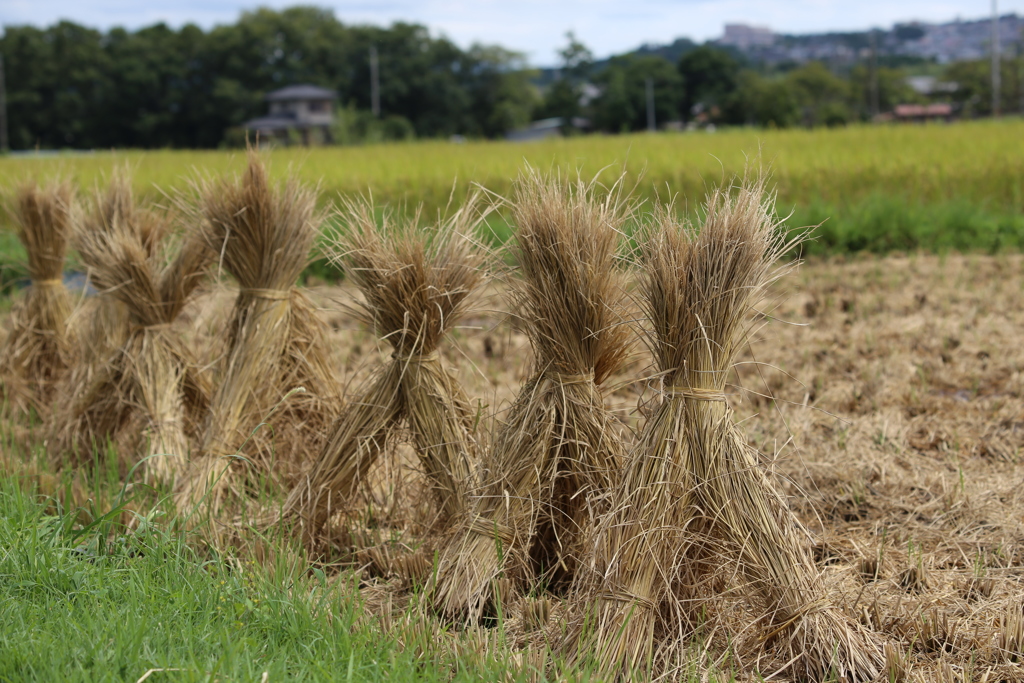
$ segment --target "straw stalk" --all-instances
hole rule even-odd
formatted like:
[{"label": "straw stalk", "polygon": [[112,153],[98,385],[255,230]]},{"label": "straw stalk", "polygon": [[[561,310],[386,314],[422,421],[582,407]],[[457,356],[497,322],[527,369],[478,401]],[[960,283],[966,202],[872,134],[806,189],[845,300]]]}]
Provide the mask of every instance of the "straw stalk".
[{"label": "straw stalk", "polygon": [[153,479],[167,482],[180,470],[190,451],[189,433],[195,435],[197,418],[206,410],[210,388],[199,372],[191,352],[173,325],[203,279],[212,254],[193,228],[174,236],[171,217],[139,208],[133,199],[128,178],[117,175],[75,235],[75,245],[94,282],[112,311],[119,305],[127,312],[128,328],[121,345],[91,371],[74,377],[79,383],[71,385],[65,414],[59,416],[55,455],[62,456],[69,449],[77,462],[90,457],[92,447],[109,436],[135,451],[121,453],[128,465],[147,457],[145,469]]},{"label": "straw stalk", "polygon": [[541,575],[555,583],[572,575],[579,532],[600,507],[620,458],[622,439],[604,402],[600,386],[625,360],[630,332],[622,323],[624,295],[623,274],[615,262],[620,226],[627,212],[616,187],[599,201],[595,184],[578,181],[571,183],[529,171],[516,182],[510,206],[517,230],[513,252],[522,275],[510,283],[510,298],[517,322],[529,337],[535,355],[532,375],[521,390],[484,461],[480,487],[441,553],[434,604],[450,617],[476,621],[492,601],[495,582],[509,582],[513,588]]},{"label": "straw stalk", "polygon": [[470,489],[477,447],[472,428],[473,413],[460,385],[445,369],[438,352],[439,343],[464,315],[473,294],[483,282],[483,258],[471,239],[482,216],[477,209],[479,195],[472,195],[457,212],[430,228],[420,227],[418,215],[403,223],[385,212],[382,226],[377,227],[372,204],[361,202],[347,203],[343,217],[348,227],[335,246],[334,254],[362,294],[358,315],[392,349],[391,357],[336,420],[316,462],[285,503],[284,516],[300,521],[307,544],[314,548],[331,514],[346,507],[368,470],[377,462],[390,438],[403,423],[408,427],[423,470],[436,497],[440,520],[461,514]]},{"label": "straw stalk", "polygon": [[781,646],[799,674],[822,680],[831,674],[857,681],[873,680],[882,667],[878,645],[828,600],[798,523],[734,423],[725,394],[727,376],[750,325],[749,312],[769,283],[786,272],[775,263],[789,245],[778,234],[762,178],[744,183],[732,198],[728,189],[717,189],[708,200],[704,225],[696,236],[680,227],[667,209],[641,245],[641,294],[650,326],[650,347],[665,384],[664,396],[628,459],[625,476],[614,497],[613,509],[598,524],[589,564],[575,590],[575,602],[587,621],[576,625],[577,655],[596,654],[606,675],[632,676],[652,662],[656,633],[677,639],[678,630],[659,627],[659,617],[686,608],[708,571],[718,566],[737,568],[746,580],[741,589],[766,616],[767,642]]},{"label": "straw stalk", "polygon": [[18,227],[17,234],[27,253],[31,283],[24,298],[14,310],[12,317],[12,328],[0,349],[0,378],[10,407],[22,411],[31,407],[41,413],[48,413],[55,386],[74,360],[74,340],[67,325],[72,309],[70,297],[62,279],[66,252],[71,230],[73,191],[70,183],[60,182],[41,189],[35,183],[23,185],[18,189],[12,214]]},{"label": "straw stalk", "polygon": [[[307,262],[322,218],[315,210],[316,191],[291,180],[275,188],[256,152],[250,150],[247,168],[241,179],[224,178],[202,186],[202,234],[227,271],[235,277],[240,287],[228,327],[227,343],[197,458],[176,487],[175,499],[179,512],[190,513],[201,504],[216,512],[228,498],[245,499],[246,489],[262,476],[273,482],[291,482],[310,452],[316,452],[335,410],[337,388],[330,364],[325,325],[317,316],[311,301],[294,286]],[[272,415],[269,427],[262,425]]]}]

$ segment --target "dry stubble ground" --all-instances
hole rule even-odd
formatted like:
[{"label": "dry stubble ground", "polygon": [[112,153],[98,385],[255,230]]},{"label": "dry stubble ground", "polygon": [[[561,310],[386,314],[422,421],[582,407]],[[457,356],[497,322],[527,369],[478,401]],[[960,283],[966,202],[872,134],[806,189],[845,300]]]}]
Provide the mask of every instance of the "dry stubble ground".
[{"label": "dry stubble ground", "polygon": [[[828,577],[832,596],[863,621],[893,639],[903,653],[906,673],[923,680],[1024,680],[1024,471],[1019,462],[1024,452],[1024,256],[918,255],[808,262],[779,284],[756,327],[744,362],[737,370],[730,400],[749,439],[779,477],[813,540],[815,557]],[[483,304],[492,311],[472,318],[444,352],[472,396],[500,414],[528,372],[529,345],[504,319],[498,294]],[[638,403],[657,395],[641,378],[649,372],[642,347],[624,375],[612,379],[611,402],[634,428],[639,420]],[[370,365],[375,342],[341,314],[329,314],[340,364],[351,376]],[[342,288],[323,292],[324,304],[350,295]]]},{"label": "dry stubble ground", "polygon": [[[1024,472],[1018,462],[1024,446],[1024,309],[1024,256],[939,256],[832,259],[804,264],[776,288],[735,376],[730,400],[745,433],[780,479],[807,530],[834,599],[897,644],[911,680],[1024,680],[1024,487]],[[529,370],[529,348],[525,338],[511,329],[497,287],[441,351],[485,414],[499,419]],[[328,323],[342,382],[351,385],[366,377],[378,359],[377,341],[339,307],[352,300],[353,290],[345,286],[312,289]],[[377,483],[406,482],[404,487],[374,486],[380,516],[374,538],[349,539],[363,546],[387,545],[379,530],[388,517],[409,528],[408,504],[421,500],[410,457],[377,473]],[[609,400],[632,428],[643,419],[637,405],[656,398],[642,345],[623,375],[610,379]],[[201,299],[188,313],[198,344],[215,337],[233,296],[223,289]],[[743,646],[751,616],[740,606],[711,622],[711,642],[724,645],[727,630],[741,635],[732,641],[738,653],[755,651]],[[389,595],[402,581],[366,577],[367,597]],[[360,555],[382,575],[395,568],[373,548]],[[742,671],[753,663],[733,660]]]}]

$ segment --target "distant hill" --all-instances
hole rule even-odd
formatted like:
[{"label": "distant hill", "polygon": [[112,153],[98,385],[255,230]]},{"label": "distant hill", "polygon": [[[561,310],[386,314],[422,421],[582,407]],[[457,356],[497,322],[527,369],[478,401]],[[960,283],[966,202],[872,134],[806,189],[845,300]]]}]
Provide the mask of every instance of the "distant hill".
[{"label": "distant hill", "polygon": [[[777,33],[766,27],[751,26],[739,23],[726,25],[723,36],[709,43],[728,50],[745,61],[775,64],[790,62],[822,61],[841,64],[859,61],[870,56],[873,41],[878,58],[884,63],[929,62],[947,63],[981,58],[988,55],[991,38],[991,18],[985,18],[941,23],[909,22],[895,24],[889,28],[862,31],[795,34]],[[1014,12],[999,17],[1000,40],[1004,50],[1024,53],[1024,19]],[[673,62],[699,44],[681,36],[668,45],[646,44],[624,54],[659,55]],[[545,85],[558,77],[559,70],[553,67],[539,69],[538,84]],[[598,71],[615,56],[596,61],[593,68]]]}]

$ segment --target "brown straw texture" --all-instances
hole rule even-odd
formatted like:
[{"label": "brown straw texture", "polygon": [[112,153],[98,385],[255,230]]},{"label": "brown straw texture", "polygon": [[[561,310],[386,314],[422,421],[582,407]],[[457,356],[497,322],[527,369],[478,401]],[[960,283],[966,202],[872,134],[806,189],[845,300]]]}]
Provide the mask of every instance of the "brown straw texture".
[{"label": "brown straw texture", "polygon": [[[139,208],[134,200],[127,174],[116,175],[75,234],[75,245],[101,297],[116,301],[127,313],[128,327],[121,345],[94,371],[78,378],[83,382],[73,387],[56,441],[59,451],[69,449],[75,463],[91,457],[91,448],[107,438],[138,445],[138,451],[120,454],[126,465],[145,457],[145,471],[152,480],[169,482],[185,463],[190,449],[189,434],[196,434],[196,420],[207,408],[210,387],[197,369],[192,353],[172,325],[202,282],[213,255],[195,229],[186,228],[181,236],[172,233],[173,217]],[[107,310],[116,318],[117,304],[110,303]]]},{"label": "brown straw texture", "polygon": [[67,325],[72,309],[70,296],[63,283],[63,269],[71,228],[74,193],[68,182],[56,182],[42,189],[33,183],[22,185],[16,193],[12,216],[18,227],[17,235],[28,255],[28,270],[31,282],[23,300],[18,303],[12,314],[12,329],[0,347],[0,380],[7,408],[20,412],[31,408],[47,416],[57,382],[74,362],[75,344]]},{"label": "brown straw texture", "polygon": [[237,279],[240,288],[229,325],[228,339],[199,454],[177,487],[174,496],[179,513],[191,515],[202,502],[206,510],[216,513],[227,499],[246,500],[249,486],[260,476],[280,485],[291,483],[311,454],[318,452],[325,432],[337,410],[337,386],[329,358],[325,324],[318,318],[310,300],[294,286],[306,265],[323,217],[315,211],[316,191],[292,179],[279,186],[273,185],[258,154],[250,149],[247,168],[241,178],[224,178],[201,186],[203,233],[209,246],[220,256],[223,267]]},{"label": "brown straw texture", "polygon": [[[775,264],[788,245],[773,221],[773,204],[761,177],[745,181],[731,196],[729,188],[714,190],[707,203],[706,219],[698,235],[684,230],[666,209],[642,242],[640,290],[649,324],[651,350],[666,387],[662,402],[646,425],[628,463],[611,512],[599,521],[588,574],[582,573],[572,599],[587,621],[576,624],[571,640],[578,656],[596,656],[605,677],[649,677],[659,619],[671,610],[673,599],[685,602],[710,568],[724,564],[747,579],[741,589],[766,616],[767,641],[780,648],[798,676],[856,681],[871,681],[881,671],[881,653],[877,643],[829,602],[797,522],[734,422],[725,394],[727,375],[750,326],[750,311],[768,285],[787,270]],[[661,630],[667,637],[679,639],[679,631],[670,627]]]},{"label": "brown straw texture", "polygon": [[517,320],[530,339],[535,355],[533,374],[518,395],[498,433],[481,475],[481,487],[441,554],[435,598],[436,607],[454,619],[478,620],[491,600],[494,582],[504,577],[519,585],[542,572],[552,582],[571,574],[578,534],[609,487],[609,478],[618,466],[622,441],[604,401],[599,385],[625,361],[630,333],[623,323],[624,275],[615,262],[620,228],[627,211],[615,186],[605,199],[596,198],[597,186],[581,181],[571,183],[530,170],[517,181],[510,204],[513,221],[517,228],[514,252],[522,276],[511,283],[510,297]]},{"label": "brown straw texture", "polygon": [[300,523],[306,543],[313,551],[331,514],[348,503],[361,480],[379,458],[390,436],[403,423],[407,425],[424,471],[435,494],[441,520],[462,513],[470,487],[477,447],[472,430],[473,412],[460,384],[446,371],[436,350],[446,334],[459,322],[484,278],[484,257],[471,241],[483,216],[478,209],[480,195],[471,195],[458,211],[429,228],[421,227],[418,215],[405,222],[386,212],[378,228],[372,203],[347,202],[342,215],[347,228],[334,247],[334,257],[363,294],[358,313],[363,322],[394,349],[390,360],[369,382],[367,388],[341,413],[311,470],[285,502],[284,516]]}]

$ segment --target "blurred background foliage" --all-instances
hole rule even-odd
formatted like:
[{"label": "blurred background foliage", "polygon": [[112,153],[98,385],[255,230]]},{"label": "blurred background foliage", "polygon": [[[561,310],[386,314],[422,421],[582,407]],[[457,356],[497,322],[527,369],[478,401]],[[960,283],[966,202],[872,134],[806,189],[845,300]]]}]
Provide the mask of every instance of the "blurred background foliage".
[{"label": "blurred background foliage", "polygon": [[[238,147],[246,138],[239,124],[266,112],[265,93],[290,84],[308,83],[336,90],[339,96],[337,122],[331,136],[340,144],[447,137],[495,138],[540,118],[563,117],[563,133],[587,131],[616,133],[647,128],[646,82],[652,82],[657,125],[736,125],[766,127],[835,126],[868,119],[899,104],[925,101],[905,81],[909,72],[922,69],[959,85],[951,97],[964,117],[988,115],[991,101],[988,60],[947,65],[902,63],[827,67],[818,62],[767,65],[749,62],[740,53],[681,39],[671,45],[598,60],[570,32],[556,68],[531,69],[522,55],[495,45],[474,45],[464,49],[416,24],[398,23],[383,27],[345,25],[329,9],[295,7],[282,10],[261,9],[243,13],[235,23],[206,30],[190,23],[177,29],[159,24],[133,31],[117,28],[103,32],[65,21],[48,27],[6,26],[0,45],[6,67],[11,149],[194,148]],[[1004,111],[1019,110],[1024,58],[1003,59]],[[380,117],[371,115],[370,46],[380,55]]]}]

